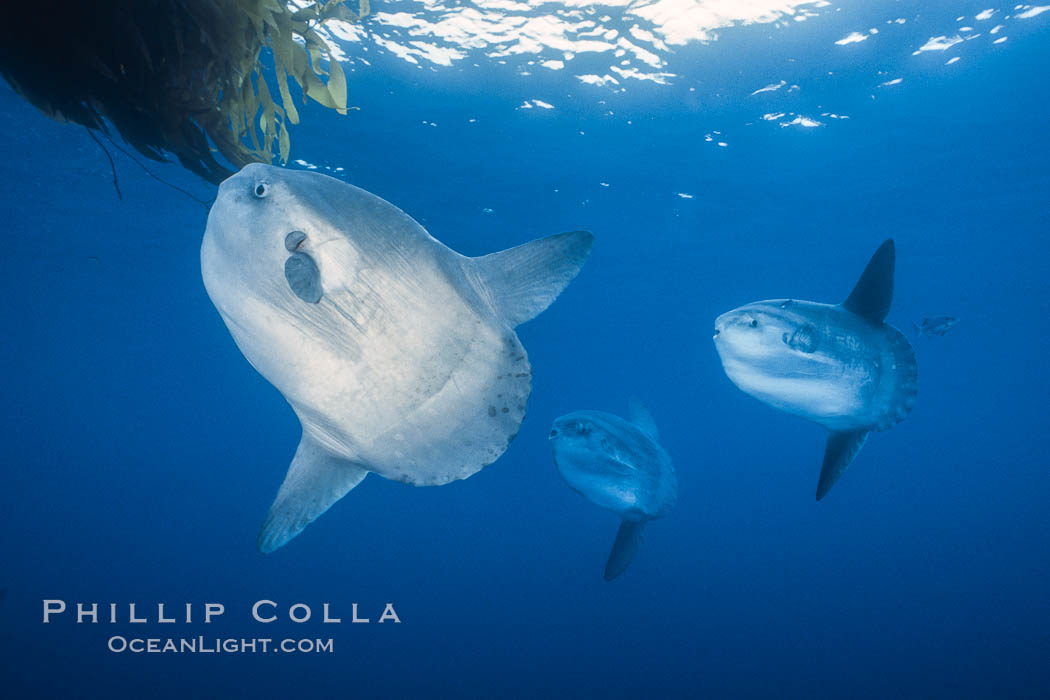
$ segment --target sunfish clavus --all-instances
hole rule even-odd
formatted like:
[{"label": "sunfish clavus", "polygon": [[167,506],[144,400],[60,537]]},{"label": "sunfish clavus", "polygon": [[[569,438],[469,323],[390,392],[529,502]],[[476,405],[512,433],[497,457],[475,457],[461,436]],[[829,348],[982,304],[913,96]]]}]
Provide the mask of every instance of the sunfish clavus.
[{"label": "sunfish clavus", "polygon": [[621,523],[605,568],[604,577],[606,581],[616,578],[628,567],[641,544],[644,526],[650,520],[662,517],[672,509],[677,497],[677,481],[670,457],[660,444],[657,429],[647,409],[636,403],[631,404],[631,422],[605,412],[587,410],[570,413],[555,420],[550,435],[555,464],[570,487],[597,505],[620,515]]},{"label": "sunfish clavus", "polygon": [[754,302],[724,314],[716,319],[714,341],[728,378],[742,391],[780,410],[806,418],[830,430],[816,494],[818,501],[827,493],[857,454],[871,431],[888,429],[907,417],[917,397],[917,366],[913,349],[902,333],[884,322],[892,301],[895,258],[894,240],[889,239],[875,252],[849,297],[838,305],[784,299]]},{"label": "sunfish clavus", "polygon": [[286,543],[370,473],[416,485],[438,485],[470,476],[497,459],[518,431],[530,392],[531,367],[513,328],[542,312],[577,274],[591,250],[593,235],[579,231],[557,235],[476,259],[459,255],[433,238],[407,214],[377,196],[322,174],[251,164],[221,184],[209,217],[201,249],[202,274],[206,290],[244,356],[288,401],[302,424],[302,439],[256,541],[261,552],[271,552]]}]

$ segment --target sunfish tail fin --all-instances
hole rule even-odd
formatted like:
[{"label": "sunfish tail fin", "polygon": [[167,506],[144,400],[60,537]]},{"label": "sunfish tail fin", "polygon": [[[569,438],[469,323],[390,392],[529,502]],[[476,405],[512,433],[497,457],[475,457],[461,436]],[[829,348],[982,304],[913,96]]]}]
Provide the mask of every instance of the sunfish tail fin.
[{"label": "sunfish tail fin", "polygon": [[881,324],[888,313],[892,302],[894,279],[895,257],[895,247],[893,239],[887,239],[873,255],[850,295],[842,304],[847,310]]},{"label": "sunfish tail fin", "polygon": [[263,523],[257,539],[257,546],[260,552],[269,553],[281,547],[294,537],[338,500],[357,485],[368,472],[358,464],[331,454],[318,445],[312,438],[304,434],[287,474]]},{"label": "sunfish tail fin", "polygon": [[546,309],[577,274],[588,257],[594,241],[594,235],[585,231],[573,231],[535,240],[517,247],[480,257],[471,259],[475,272],[496,307],[513,327],[533,318]]},{"label": "sunfish tail fin", "polygon": [[848,432],[832,432],[828,438],[822,467],[817,488],[816,497],[818,501],[822,499],[841,476],[863,446],[869,433],[863,430]]},{"label": "sunfish tail fin", "polygon": [[643,540],[643,532],[646,520],[631,520],[623,519],[619,528],[604,571],[604,579],[609,582],[624,572],[635,556]]}]

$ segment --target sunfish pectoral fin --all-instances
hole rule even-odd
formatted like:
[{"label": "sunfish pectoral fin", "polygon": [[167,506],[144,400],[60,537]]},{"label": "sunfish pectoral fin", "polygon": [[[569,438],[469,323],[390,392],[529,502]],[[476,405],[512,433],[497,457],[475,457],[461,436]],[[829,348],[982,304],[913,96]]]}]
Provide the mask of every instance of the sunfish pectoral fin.
[{"label": "sunfish pectoral fin", "polygon": [[604,579],[609,582],[622,574],[630,564],[637,552],[643,539],[643,532],[646,520],[633,520],[623,519],[619,528],[604,571]]},{"label": "sunfish pectoral fin", "polygon": [[294,293],[305,302],[316,304],[321,300],[323,293],[319,268],[313,258],[306,253],[296,252],[287,259],[284,266],[286,280]]},{"label": "sunfish pectoral fin", "polygon": [[850,295],[841,305],[848,310],[880,324],[889,312],[892,300],[894,281],[895,255],[895,247],[893,239],[887,239],[873,255]]},{"label": "sunfish pectoral fin", "polygon": [[257,539],[257,547],[262,554],[272,552],[285,544],[360,482],[368,472],[359,465],[327,452],[305,433],[277,495],[263,523]]},{"label": "sunfish pectoral fin", "polygon": [[869,433],[868,431],[853,431],[851,432],[832,432],[828,438],[822,467],[816,493],[816,500],[821,500],[836,482],[863,446]]},{"label": "sunfish pectoral fin", "polygon": [[533,318],[546,309],[579,272],[590,252],[594,239],[593,233],[583,231],[573,231],[535,240],[517,247],[473,259],[469,261],[496,308],[513,327]]}]

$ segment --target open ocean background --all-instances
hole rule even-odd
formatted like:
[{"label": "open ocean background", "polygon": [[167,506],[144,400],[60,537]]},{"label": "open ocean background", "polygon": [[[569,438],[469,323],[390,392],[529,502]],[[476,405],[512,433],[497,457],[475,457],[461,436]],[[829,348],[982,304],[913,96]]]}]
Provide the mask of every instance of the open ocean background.
[{"label": "open ocean background", "polygon": [[[349,63],[350,102],[360,108],[343,117],[311,104],[292,133],[293,158],[366,189],[404,209],[453,250],[477,256],[561,231],[588,229],[598,241],[582,273],[546,312],[517,330],[534,367],[533,391],[522,430],[501,459],[472,478],[439,488],[414,488],[372,476],[283,549],[265,557],[254,550],[255,535],[298,443],[299,423],[281,396],[243,359],[203,289],[198,253],[208,210],[153,179],[112,148],[124,200],[118,200],[107,160],[83,129],[47,120],[1,84],[0,203],[6,231],[0,265],[2,440],[0,444],[0,695],[7,697],[481,697],[490,698],[871,697],[1046,697],[1050,690],[1050,72],[1050,12],[1009,19],[1013,5],[977,22],[983,2],[839,2],[800,22],[746,24],[668,50],[668,79],[587,85],[576,72],[527,65],[530,55],[413,64],[363,39],[369,63]],[[872,252],[888,236],[897,241],[897,286],[888,322],[907,332],[925,316],[951,314],[962,321],[944,337],[918,338],[920,398],[908,420],[872,438],[828,498],[814,502],[825,432],[746,397],[725,378],[711,339],[715,316],[752,300],[782,297],[834,302],[846,297]],[[583,408],[625,414],[631,396],[649,405],[678,472],[677,509],[648,527],[646,541],[626,575],[607,585],[601,575],[618,520],[568,489],[554,468],[547,436],[554,417]],[[105,641],[112,635],[334,638],[335,654],[110,654]],[[41,625],[42,599],[152,606],[224,602],[227,614],[211,625],[74,625],[71,614]],[[311,605],[316,619],[304,625],[252,623],[249,606],[261,598]],[[215,190],[173,165],[147,164],[155,173],[207,200]],[[349,625],[352,602],[374,621],[389,601],[403,623]],[[934,36],[983,35],[940,51],[913,52]],[[345,624],[316,622],[325,601]],[[834,42],[878,26],[866,41]],[[821,125],[790,124],[799,115]]]}]

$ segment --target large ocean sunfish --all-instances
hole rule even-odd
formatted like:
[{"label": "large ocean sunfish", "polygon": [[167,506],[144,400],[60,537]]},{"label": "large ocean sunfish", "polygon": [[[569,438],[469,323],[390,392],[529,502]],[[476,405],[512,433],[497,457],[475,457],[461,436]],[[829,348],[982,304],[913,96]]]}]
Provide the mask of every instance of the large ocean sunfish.
[{"label": "large ocean sunfish", "polygon": [[222,183],[208,219],[201,250],[202,277],[208,293],[243,355],[288,401],[302,424],[302,439],[257,539],[259,550],[267,553],[280,547],[371,473],[415,485],[438,485],[470,476],[497,459],[518,431],[530,392],[532,368],[513,328],[541,313],[577,274],[591,250],[593,235],[579,231],[557,235],[477,258],[464,257],[444,246],[401,210],[370,193],[321,174],[251,164]]},{"label": "large ocean sunfish", "polygon": [[677,498],[677,481],[670,457],[660,444],[657,429],[648,411],[634,402],[631,407],[631,421],[600,411],[577,411],[555,419],[550,436],[556,467],[569,486],[595,504],[620,515],[621,523],[605,568],[604,576],[606,581],[616,578],[628,567],[641,544],[644,526],[650,520],[665,516],[672,508]]},{"label": "large ocean sunfish", "polygon": [[871,430],[886,430],[907,417],[917,397],[917,366],[913,349],[902,333],[883,322],[892,301],[895,258],[893,239],[885,241],[874,254],[849,297],[839,305],[782,299],[751,303],[716,318],[714,341],[728,378],[742,391],[780,410],[806,418],[830,430],[816,494],[818,501],[828,492],[860,450]]}]

